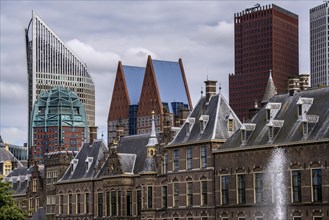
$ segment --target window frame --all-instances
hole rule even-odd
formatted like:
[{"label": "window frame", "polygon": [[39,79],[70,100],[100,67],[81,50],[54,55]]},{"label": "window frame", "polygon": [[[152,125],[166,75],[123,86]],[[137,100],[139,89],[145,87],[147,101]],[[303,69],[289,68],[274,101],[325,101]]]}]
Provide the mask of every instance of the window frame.
[{"label": "window frame", "polygon": [[191,147],[187,147],[189,148],[186,148],[186,170],[192,170],[193,168],[193,151]]},{"label": "window frame", "polygon": [[[229,203],[229,175],[227,174],[225,175],[221,175],[220,178],[220,204],[223,205],[228,205]],[[226,179],[228,180],[224,182],[226,183],[224,184],[223,180]],[[223,186],[225,185],[225,187]],[[227,184],[227,188],[226,186]]]}]

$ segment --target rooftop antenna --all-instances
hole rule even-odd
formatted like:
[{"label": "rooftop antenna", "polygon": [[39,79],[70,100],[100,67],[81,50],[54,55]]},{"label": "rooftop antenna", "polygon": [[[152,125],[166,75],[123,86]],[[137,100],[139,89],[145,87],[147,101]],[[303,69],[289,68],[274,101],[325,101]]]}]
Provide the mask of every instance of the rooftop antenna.
[{"label": "rooftop antenna", "polygon": [[222,90],[221,84],[220,82],[219,85],[219,93],[221,93],[221,88]]},{"label": "rooftop antenna", "polygon": [[203,97],[203,87],[201,85],[201,97]]}]

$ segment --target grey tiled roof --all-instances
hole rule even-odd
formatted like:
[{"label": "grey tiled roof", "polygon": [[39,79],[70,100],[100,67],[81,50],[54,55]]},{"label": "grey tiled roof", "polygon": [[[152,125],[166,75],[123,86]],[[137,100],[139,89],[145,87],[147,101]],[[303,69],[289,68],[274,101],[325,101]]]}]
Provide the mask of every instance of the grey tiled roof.
[{"label": "grey tiled roof", "polygon": [[134,165],[135,167],[136,158],[136,154],[126,154],[120,153],[118,154],[121,166],[123,173],[133,173]]},{"label": "grey tiled roof", "polygon": [[46,212],[44,208],[43,207],[39,207],[41,208],[37,208],[39,209],[35,211],[31,218],[31,220],[42,220],[46,219]]},{"label": "grey tiled roof", "polygon": [[[191,113],[188,118],[196,118],[190,132],[187,136],[187,128],[186,121],[174,139],[169,145],[174,145],[187,143],[191,142],[212,140],[215,139],[226,139],[230,137],[241,125],[240,121],[231,108],[221,93],[211,97],[209,101],[210,102],[206,102],[206,97],[202,97]],[[202,134],[200,127],[201,125],[200,117],[201,115],[205,115],[209,116],[208,122]],[[234,121],[234,132],[228,130],[227,119],[230,114]]]},{"label": "grey tiled roof", "polygon": [[[329,139],[329,87],[316,89],[299,92],[292,96],[288,94],[275,95],[269,102],[282,103],[281,108],[275,117],[275,120],[284,120],[283,126],[274,134],[275,136],[272,142],[269,142],[268,132],[268,128],[266,125],[266,110],[264,106],[251,120],[250,123],[256,123],[256,129],[250,133],[245,144],[241,146],[241,130],[238,131],[220,147],[220,151],[230,149],[239,148],[268,145],[272,144],[279,145],[297,142],[301,143],[311,141],[315,141],[323,139]],[[319,116],[318,122],[314,124],[309,123],[309,132],[307,136],[303,136],[302,122],[298,120],[297,109],[298,108],[297,103],[300,97],[309,98],[314,98],[313,103],[306,115],[315,115]]]},{"label": "grey tiled roof", "polygon": [[1,164],[4,160],[5,161],[9,160],[13,162],[17,162],[17,166],[19,167],[23,167],[23,166],[8,149],[8,152],[5,148],[1,147],[0,148],[0,162]]},{"label": "grey tiled roof", "polygon": [[[93,178],[95,174],[95,170],[98,166],[99,165],[99,161],[104,158],[104,152],[108,151],[107,147],[105,145],[102,140],[97,140],[91,145],[88,143],[84,144],[79,152],[74,159],[79,161],[78,162],[76,166],[76,167],[72,173],[71,170],[73,165],[71,162],[71,164],[67,169],[63,176],[59,181],[60,182],[74,180],[88,178]],[[86,161],[87,157],[92,157],[93,159],[90,167],[88,171],[88,169]]]},{"label": "grey tiled roof", "polygon": [[121,139],[119,143],[118,149],[118,153],[121,154],[135,154],[136,158],[134,168],[134,174],[138,174],[139,172],[143,171],[145,159],[146,159],[146,145],[147,145],[150,134],[142,134],[140,135],[136,135],[126,136],[122,138]]}]

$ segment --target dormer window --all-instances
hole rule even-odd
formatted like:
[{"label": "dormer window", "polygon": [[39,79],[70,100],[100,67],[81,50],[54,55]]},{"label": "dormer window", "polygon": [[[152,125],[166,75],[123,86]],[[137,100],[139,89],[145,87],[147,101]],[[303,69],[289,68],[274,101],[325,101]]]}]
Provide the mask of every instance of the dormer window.
[{"label": "dormer window", "polygon": [[86,163],[86,168],[87,166],[86,171],[87,172],[88,172],[90,168],[93,161],[93,157],[87,157],[85,161]]},{"label": "dormer window", "polygon": [[199,121],[200,119],[200,132],[203,133],[206,127],[209,120],[209,116],[207,115],[201,115]]},{"label": "dormer window", "polygon": [[240,129],[241,133],[241,139],[242,145],[245,145],[253,130],[254,131],[256,127],[256,124],[250,123],[243,123]]},{"label": "dormer window", "polygon": [[78,164],[78,159],[73,159],[71,162],[71,173],[72,175],[75,170]]},{"label": "dormer window", "polygon": [[190,117],[190,119],[189,117],[186,121],[186,136],[190,136],[189,135],[195,122],[195,118]]}]

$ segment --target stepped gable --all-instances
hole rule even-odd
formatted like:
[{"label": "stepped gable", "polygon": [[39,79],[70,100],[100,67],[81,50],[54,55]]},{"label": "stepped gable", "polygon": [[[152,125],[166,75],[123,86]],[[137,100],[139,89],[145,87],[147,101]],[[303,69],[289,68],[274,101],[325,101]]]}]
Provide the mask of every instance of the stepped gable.
[{"label": "stepped gable", "polygon": [[[169,145],[177,145],[192,142],[205,141],[209,140],[220,139],[224,140],[230,137],[241,125],[240,121],[231,108],[225,99],[222,94],[218,94],[211,97],[208,103],[205,97],[201,97],[198,103],[195,107],[174,139]],[[228,128],[227,121],[230,116],[234,121],[234,126],[233,131],[229,131]],[[204,123],[201,116],[207,116],[208,120],[205,126],[200,124]],[[192,117],[194,120],[194,124],[190,123]],[[190,130],[188,133],[187,127],[190,126]],[[201,126],[204,126],[202,133]],[[186,124],[189,123],[189,125]]]},{"label": "stepped gable", "polygon": [[[275,135],[271,143],[269,143],[268,128],[266,118],[266,105],[254,116],[250,122],[256,124],[255,130],[251,132],[245,143],[242,146],[241,135],[241,129],[238,131],[221,146],[220,151],[227,151],[246,148],[253,148],[277,145],[282,145],[286,144],[314,142],[318,141],[322,139],[329,140],[329,87],[324,88],[301,91],[292,96],[285,94],[276,95],[269,100],[269,103],[281,103],[281,107],[275,117],[275,120],[282,120],[284,121],[283,125]],[[301,98],[310,98],[314,100],[306,114],[312,116],[318,116],[318,122],[314,123],[309,123],[308,134],[303,136],[303,119],[298,119],[298,102]]]},{"label": "stepped gable", "polygon": [[[72,161],[70,165],[65,172],[63,176],[58,182],[63,182],[73,180],[79,180],[88,178],[92,178],[96,175],[95,170],[99,165],[100,160],[103,159],[105,151],[106,152],[108,152],[108,148],[107,148],[102,140],[95,140],[91,146],[88,142],[84,144],[81,149]],[[89,167],[88,169],[88,166],[87,158],[91,159]],[[76,166],[74,169],[74,161],[76,161]]]}]

